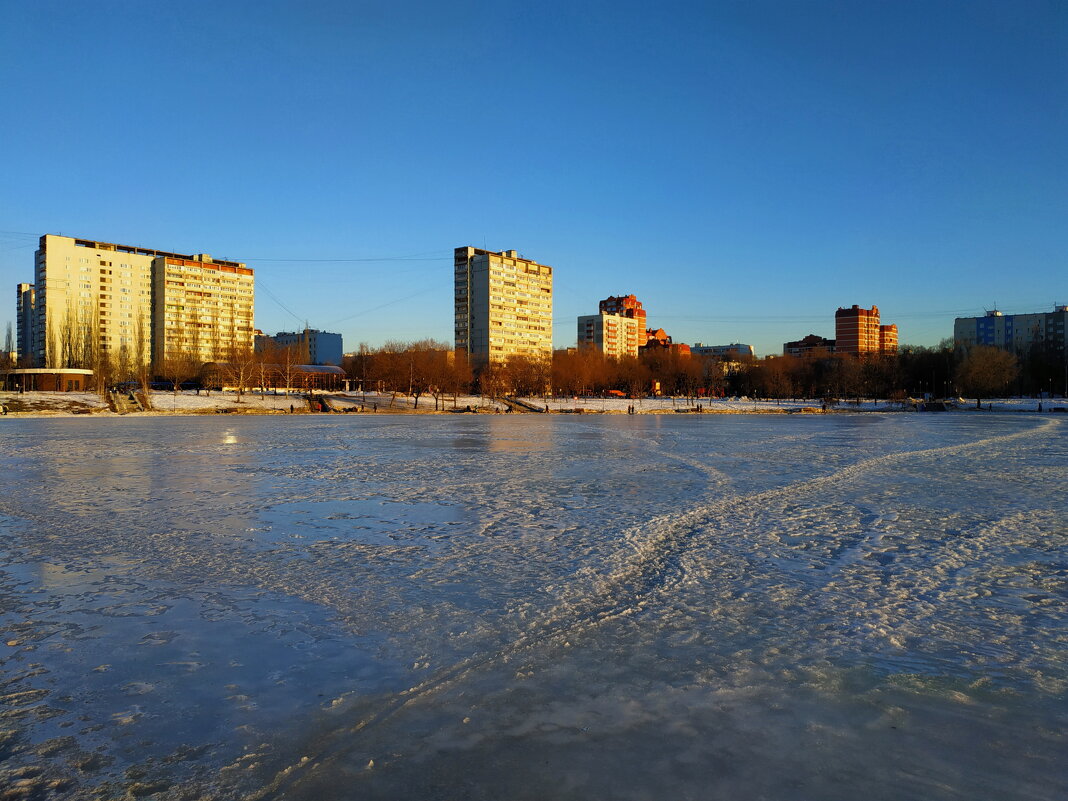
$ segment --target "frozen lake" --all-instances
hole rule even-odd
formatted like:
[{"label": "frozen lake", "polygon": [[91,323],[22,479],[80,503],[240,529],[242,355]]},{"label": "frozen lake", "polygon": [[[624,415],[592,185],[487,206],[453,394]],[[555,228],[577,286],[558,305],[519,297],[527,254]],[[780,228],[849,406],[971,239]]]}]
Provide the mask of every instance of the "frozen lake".
[{"label": "frozen lake", "polygon": [[0,781],[54,798],[102,797],[349,799],[1065,799],[1068,781],[1068,422],[1049,415],[972,415],[941,415],[260,417],[18,420],[0,422]]}]

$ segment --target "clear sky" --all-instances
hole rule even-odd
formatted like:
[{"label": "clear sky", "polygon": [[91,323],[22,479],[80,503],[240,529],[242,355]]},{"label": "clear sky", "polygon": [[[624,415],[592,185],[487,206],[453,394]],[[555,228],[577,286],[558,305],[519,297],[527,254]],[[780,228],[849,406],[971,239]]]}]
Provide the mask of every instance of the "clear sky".
[{"label": "clear sky", "polygon": [[651,322],[682,342],[747,342],[766,354],[810,332],[833,337],[836,307],[877,304],[905,343],[932,344],[952,334],[952,320],[996,305],[1006,312],[1047,311],[1068,300],[1068,5],[1054,1],[721,2],[250,2],[65,2],[0,0],[0,291],[0,327],[14,319],[14,283],[32,280],[36,237],[51,233],[243,260],[257,271],[256,325],[269,333],[304,325],[343,333],[346,347],[431,337],[452,343],[452,248],[463,245],[518,252],[555,268],[554,339],[557,346],[574,345],[576,320],[609,294],[637,294]]}]

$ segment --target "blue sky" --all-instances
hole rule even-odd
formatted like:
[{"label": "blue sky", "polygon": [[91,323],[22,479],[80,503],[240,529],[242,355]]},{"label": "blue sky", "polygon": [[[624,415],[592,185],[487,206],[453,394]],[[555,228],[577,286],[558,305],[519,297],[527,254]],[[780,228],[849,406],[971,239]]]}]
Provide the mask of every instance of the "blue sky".
[{"label": "blue sky", "polygon": [[0,148],[4,161],[0,194],[0,327],[14,319],[14,283],[31,280],[35,238],[45,232],[244,260],[257,271],[256,324],[270,333],[304,324],[343,333],[346,346],[431,337],[452,343],[452,247],[512,249],[555,268],[554,341],[574,345],[575,319],[610,294],[637,293],[654,324],[684,342],[748,342],[765,354],[810,332],[832,337],[837,306],[878,304],[885,322],[898,323],[902,343],[933,344],[952,333],[952,320],[996,305],[1009,313],[1047,310],[1068,300],[1068,4],[1055,2],[786,2],[641,3],[191,2],[0,2]]}]

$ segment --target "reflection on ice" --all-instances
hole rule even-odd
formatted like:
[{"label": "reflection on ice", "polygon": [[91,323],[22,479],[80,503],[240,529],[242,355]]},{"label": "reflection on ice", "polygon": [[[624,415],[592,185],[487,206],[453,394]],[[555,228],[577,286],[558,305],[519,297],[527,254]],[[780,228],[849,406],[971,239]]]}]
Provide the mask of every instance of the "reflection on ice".
[{"label": "reflection on ice", "polygon": [[1068,721],[1066,513],[1068,425],[1032,419],[869,415],[853,417],[603,418],[530,417],[177,419],[20,422],[0,444],[0,469],[11,479],[0,509],[0,622],[3,626],[0,751],[9,780],[61,783],[69,794],[182,791],[215,797],[470,798],[1059,798],[1068,793],[1062,764]]}]

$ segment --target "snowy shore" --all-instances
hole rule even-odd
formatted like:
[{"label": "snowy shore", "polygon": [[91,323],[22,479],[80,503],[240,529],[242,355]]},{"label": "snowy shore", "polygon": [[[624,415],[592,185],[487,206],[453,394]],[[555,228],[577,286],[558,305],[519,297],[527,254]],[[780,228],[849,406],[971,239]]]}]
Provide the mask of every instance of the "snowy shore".
[{"label": "snowy shore", "polygon": [[[911,411],[910,405],[888,400],[843,401],[826,409],[818,399],[762,400],[743,397],[702,399],[659,397],[638,399],[589,397],[521,398],[525,405],[554,413],[617,414],[661,414],[684,413],[724,414],[838,413]],[[132,413],[138,416],[162,415],[311,413],[307,398],[299,395],[221,392],[200,393],[185,391],[180,393],[158,392],[151,393],[151,409]],[[502,402],[475,395],[449,396],[435,406],[434,397],[424,395],[419,398],[388,393],[334,393],[318,396],[330,411],[387,414],[413,414],[454,413],[469,410],[484,413],[506,413],[509,407]],[[74,416],[122,416],[110,410],[107,401],[95,393],[0,392],[0,403],[7,411],[6,418]],[[1005,412],[1048,412],[1054,407],[1068,405],[1064,399],[1003,398],[983,401],[982,411]],[[951,402],[952,410],[975,411],[975,402],[960,399]]]}]

